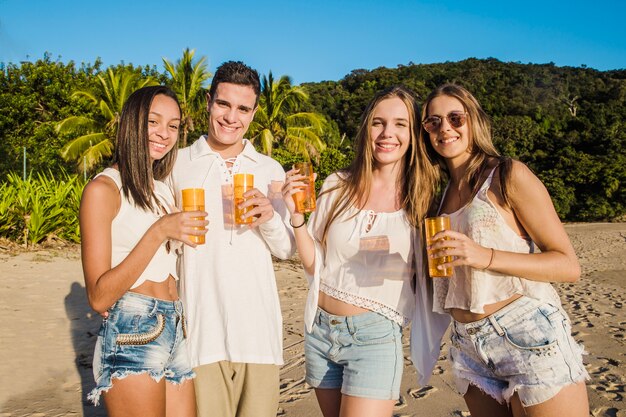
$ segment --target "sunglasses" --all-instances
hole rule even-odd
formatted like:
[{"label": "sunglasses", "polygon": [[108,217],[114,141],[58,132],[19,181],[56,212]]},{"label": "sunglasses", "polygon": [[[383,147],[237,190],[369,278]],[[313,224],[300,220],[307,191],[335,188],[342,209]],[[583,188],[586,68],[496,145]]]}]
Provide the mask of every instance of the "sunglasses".
[{"label": "sunglasses", "polygon": [[[459,128],[466,124],[467,118],[467,113],[459,111],[452,111],[445,116],[446,119],[452,128]],[[439,130],[443,121],[442,117],[438,116],[429,116],[422,121],[422,124],[425,130],[429,133],[433,133]]]}]

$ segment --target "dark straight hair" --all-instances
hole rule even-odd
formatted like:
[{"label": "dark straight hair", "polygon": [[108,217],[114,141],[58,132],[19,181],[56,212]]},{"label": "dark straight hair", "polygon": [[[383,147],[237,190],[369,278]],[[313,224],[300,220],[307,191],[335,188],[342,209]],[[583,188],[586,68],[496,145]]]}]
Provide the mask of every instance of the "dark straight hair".
[{"label": "dark straight hair", "polygon": [[118,128],[114,161],[118,166],[120,172],[122,184],[122,191],[125,197],[133,201],[135,205],[146,210],[155,211],[156,200],[153,189],[153,180],[161,180],[167,177],[173,168],[177,153],[177,146],[175,146],[160,160],[151,161],[149,150],[148,125],[149,113],[153,99],[158,95],[162,95],[172,98],[177,104],[180,112],[180,105],[176,95],[170,88],[163,86],[149,86],[138,89],[130,95],[123,107]]}]

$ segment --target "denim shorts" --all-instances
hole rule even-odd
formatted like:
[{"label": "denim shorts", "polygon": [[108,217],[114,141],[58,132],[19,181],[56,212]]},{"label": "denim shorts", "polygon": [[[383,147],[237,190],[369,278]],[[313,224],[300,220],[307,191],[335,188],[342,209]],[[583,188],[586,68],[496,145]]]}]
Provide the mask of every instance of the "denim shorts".
[{"label": "denim shorts", "polygon": [[582,361],[583,347],[576,342],[571,335],[570,321],[561,308],[538,300],[523,296],[486,318],[470,323],[453,322],[452,326],[450,356],[457,388],[463,396],[467,390],[468,384],[472,384],[501,403],[508,402],[516,391],[522,403],[526,407],[544,402],[555,396],[564,386],[582,381],[589,378]]},{"label": "denim shorts", "polygon": [[148,373],[157,383],[164,377],[168,383],[178,384],[195,376],[190,366],[185,339],[186,334],[182,303],[181,301],[167,301],[127,291],[108,311],[109,315],[103,322],[100,328],[94,353],[93,372],[97,387],[87,396],[96,406],[99,402],[100,394],[109,390],[112,386],[112,378],[120,379],[130,375]]},{"label": "denim shorts", "polygon": [[404,362],[401,337],[401,326],[378,313],[370,312],[352,316],[340,316],[332,315],[318,308],[312,332],[305,334],[305,352],[306,382],[314,388],[327,389],[341,388],[342,394],[373,399],[386,400],[398,399]]}]

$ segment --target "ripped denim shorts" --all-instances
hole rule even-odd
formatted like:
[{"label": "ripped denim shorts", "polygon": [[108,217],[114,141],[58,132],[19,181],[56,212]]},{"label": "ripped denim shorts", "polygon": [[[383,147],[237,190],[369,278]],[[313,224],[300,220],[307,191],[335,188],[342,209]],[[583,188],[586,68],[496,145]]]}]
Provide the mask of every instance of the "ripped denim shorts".
[{"label": "ripped denim shorts", "polygon": [[532,406],[546,401],[553,397],[565,386],[583,381],[589,377],[582,360],[583,348],[572,338],[570,321],[561,308],[538,300],[523,296],[486,318],[470,323],[461,323],[453,320],[451,336],[450,358],[458,391],[464,396],[470,383],[501,403],[508,403],[516,391],[524,407]]},{"label": "ripped denim shorts", "polygon": [[97,385],[88,396],[89,400],[98,405],[101,393],[109,390],[112,386],[114,378],[120,379],[130,375],[146,373],[158,383],[164,376],[166,381],[173,384],[179,384],[188,379],[195,377],[189,362],[186,344],[186,333],[182,302],[163,300],[127,291],[108,311],[109,315],[103,322],[100,328],[94,353],[93,366],[94,377]]}]

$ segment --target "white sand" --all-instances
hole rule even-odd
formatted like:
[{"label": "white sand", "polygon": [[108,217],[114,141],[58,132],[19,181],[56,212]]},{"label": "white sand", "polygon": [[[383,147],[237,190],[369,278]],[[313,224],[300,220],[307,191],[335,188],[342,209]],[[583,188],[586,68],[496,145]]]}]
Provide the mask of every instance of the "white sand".
[{"label": "white sand", "polygon": [[[86,395],[94,386],[91,370],[91,359],[100,318],[92,313],[87,305],[78,251],[76,247],[41,250],[31,252],[17,251],[0,245],[0,393],[0,417],[27,416],[105,416],[104,408],[92,406],[85,402]],[[592,378],[587,385],[593,417],[626,417],[624,385],[626,378],[626,366],[621,366],[626,359],[626,317],[624,311],[626,280],[626,223],[610,224],[572,224],[566,226],[583,267],[583,276],[578,283],[557,285],[563,302],[573,321],[575,338],[583,343],[589,353],[584,359]],[[306,287],[300,265],[295,261],[275,263],[284,319],[285,364],[281,373],[281,401],[278,415],[298,417],[321,416],[312,390],[304,383],[303,330],[302,317],[306,294]],[[428,386],[418,390],[412,366],[407,358],[400,399],[396,407],[395,416],[469,416],[463,401],[454,391],[448,364],[446,343],[442,350],[441,359]]]}]

